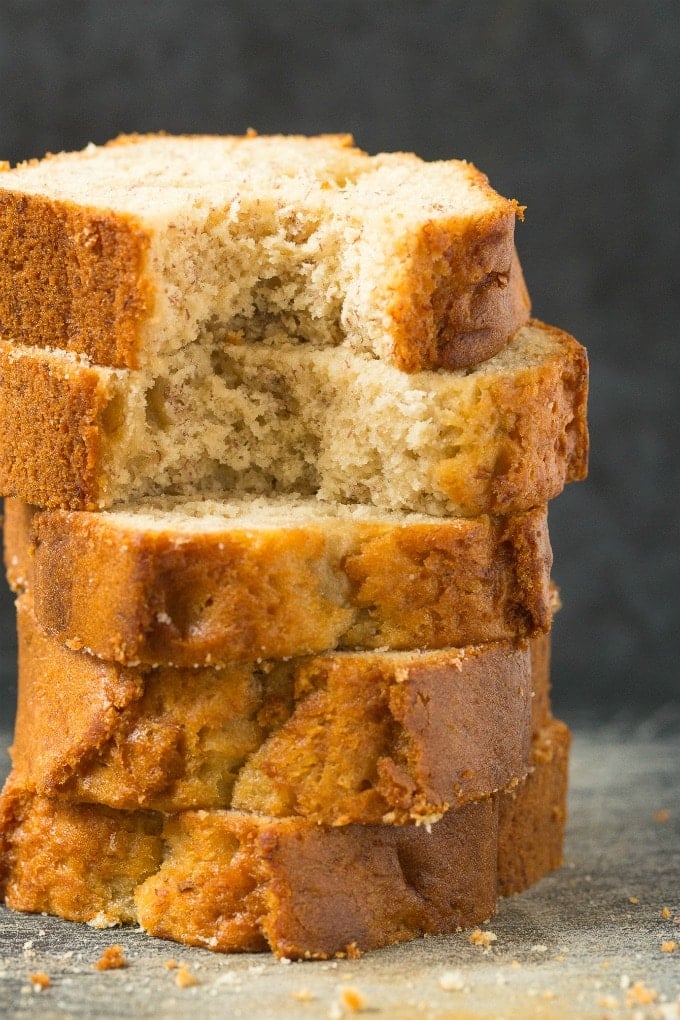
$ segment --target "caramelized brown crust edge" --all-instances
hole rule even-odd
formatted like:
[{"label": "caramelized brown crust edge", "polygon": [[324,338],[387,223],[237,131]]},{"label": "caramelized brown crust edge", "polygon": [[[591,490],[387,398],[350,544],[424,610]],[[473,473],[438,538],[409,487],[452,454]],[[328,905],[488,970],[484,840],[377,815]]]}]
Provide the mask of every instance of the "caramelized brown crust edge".
[{"label": "caramelized brown crust edge", "polygon": [[154,301],[151,286],[144,273],[150,239],[133,217],[0,188],[0,250],[4,256],[0,263],[0,333],[17,343],[32,346],[57,348],[88,356],[94,363],[116,367],[137,368],[140,324],[150,315]]},{"label": "caramelized brown crust edge", "polygon": [[[535,741],[534,770],[509,796],[506,792],[450,812],[429,831],[426,827],[353,826],[324,829],[297,819],[270,820],[229,812],[186,812],[166,819],[150,813],[115,812],[93,805],[77,805],[31,796],[11,777],[0,800],[0,891],[10,909],[52,913],[69,919],[102,923],[136,920],[152,935],[224,952],[272,949],[277,955],[293,958],[323,958],[376,948],[427,934],[440,934],[482,922],[494,913],[497,895],[521,890],[561,863],[565,815],[569,730],[555,721]],[[513,864],[516,854],[524,859],[521,870]]]},{"label": "caramelized brown crust edge", "polygon": [[36,623],[25,595],[19,601],[19,696],[12,759],[23,786],[42,795],[103,804],[123,810],[150,809],[169,813],[195,807],[208,809],[233,807],[262,815],[303,817],[322,824],[374,823],[407,824],[435,819],[451,806],[486,796],[527,774],[532,733],[548,718],[546,662],[523,647],[502,643],[425,653],[331,653],[276,662],[233,664],[220,669],[126,668],[68,649],[46,635]]},{"label": "caramelized brown crust edge", "polygon": [[35,510],[18,500],[7,499],[4,550],[9,582],[16,590],[31,589],[38,621],[49,633],[72,648],[84,648],[101,657],[125,663],[199,665],[306,654],[338,648],[438,648],[533,636],[549,629],[551,622],[549,578],[552,560],[545,507],[504,518],[482,517],[396,524],[329,518],[327,522],[259,529],[255,533],[236,518],[231,525],[210,533],[122,528],[105,514]]}]

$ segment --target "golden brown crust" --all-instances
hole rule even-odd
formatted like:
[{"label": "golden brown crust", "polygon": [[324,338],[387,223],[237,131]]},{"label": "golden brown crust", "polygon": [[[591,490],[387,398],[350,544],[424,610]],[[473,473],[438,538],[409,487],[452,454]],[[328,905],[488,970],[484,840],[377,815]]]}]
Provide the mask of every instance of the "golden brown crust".
[{"label": "golden brown crust", "polygon": [[548,501],[560,493],[567,482],[581,480],[587,476],[589,438],[587,422],[588,362],[586,351],[576,340],[561,330],[532,320],[532,324],[551,335],[556,345],[556,352],[539,369],[528,368],[497,378],[494,385],[479,392],[481,407],[476,409],[479,418],[497,421],[497,442],[487,444],[491,458],[480,456],[480,449],[471,450],[466,464],[462,458],[442,462],[437,471],[437,484],[452,500],[468,507],[470,513],[506,514]]},{"label": "golden brown crust", "polygon": [[[448,932],[486,920],[494,911],[497,894],[524,888],[558,863],[564,811],[564,773],[569,731],[555,722],[541,734],[532,777],[517,786],[504,808],[505,793],[450,811],[433,827],[359,826],[325,829],[300,819],[265,819],[232,812],[187,812],[165,819],[161,838],[157,835],[161,816],[116,813],[95,805],[78,805],[27,795],[13,778],[0,799],[0,891],[11,909],[52,912],[74,920],[129,920],[129,903],[134,900],[136,919],[151,934],[224,952],[272,949],[277,955],[293,958],[322,958],[345,953],[353,942],[360,952],[427,934]],[[519,853],[525,863],[519,872],[513,862]],[[116,842],[116,817],[123,838]],[[541,847],[545,840],[552,849],[547,855]]]},{"label": "golden brown crust", "polygon": [[64,505],[84,508],[96,506],[102,489],[102,464],[107,433],[117,410],[118,400],[109,391],[99,372],[79,362],[51,357],[37,350],[23,355],[9,343],[0,340],[0,491],[5,496],[19,495],[37,505]]},{"label": "golden brown crust", "polygon": [[14,342],[30,346],[58,348],[85,355],[95,363],[117,367],[137,368],[140,324],[152,313],[153,295],[143,272],[150,239],[135,220],[106,210],[90,209],[36,195],[0,190],[0,304],[0,333]]},{"label": "golden brown crust", "polygon": [[535,734],[532,749],[532,771],[521,785],[499,794],[499,854],[498,895],[507,896],[523,891],[548,872],[561,867],[567,811],[568,764],[571,735],[567,726],[558,720],[554,720]]},{"label": "golden brown crust", "polygon": [[538,671],[532,679],[529,650],[505,643],[436,652],[328,654],[281,662],[233,664],[220,669],[124,668],[65,648],[38,628],[25,596],[19,600],[19,703],[12,754],[15,770],[24,785],[40,793],[128,809],[141,807],[164,811],[235,806],[241,810],[279,816],[301,816],[325,824],[417,822],[441,815],[448,807],[488,794],[527,774],[531,738],[532,686],[540,693],[549,678]]},{"label": "golden brown crust", "polygon": [[127,813],[89,805],[62,804],[30,794],[11,776],[0,798],[0,892],[9,907],[20,910],[47,912],[72,920],[106,923],[130,922],[136,918],[133,893],[136,886],[158,870],[162,860],[163,846],[161,838],[162,820],[160,816],[143,812]]},{"label": "golden brown crust", "polygon": [[296,524],[292,513],[290,526],[253,529],[235,519],[221,530],[201,531],[197,521],[194,531],[122,526],[115,516],[100,513],[33,511],[19,500],[6,500],[5,560],[9,579],[16,589],[31,588],[37,618],[43,627],[62,642],[120,662],[164,663],[184,666],[299,655],[341,647],[406,649],[447,647],[532,636],[551,627],[549,578],[552,560],[545,508],[505,518],[449,519],[427,523],[364,521],[350,516]]},{"label": "golden brown crust", "polygon": [[471,223],[429,224],[397,254],[410,267],[389,311],[393,323],[394,361],[397,368],[409,372],[431,369],[458,370],[479,364],[501,351],[514,333],[529,320],[530,300],[513,240],[516,203],[507,202]]},{"label": "golden brown crust", "polygon": [[[547,723],[550,717],[551,709],[550,695],[551,691],[551,633],[537,635],[530,643],[531,670],[533,681],[532,716],[532,734],[535,738],[538,733]],[[557,604],[554,608],[554,613],[559,607],[559,599],[554,585],[552,589],[554,598]]]}]

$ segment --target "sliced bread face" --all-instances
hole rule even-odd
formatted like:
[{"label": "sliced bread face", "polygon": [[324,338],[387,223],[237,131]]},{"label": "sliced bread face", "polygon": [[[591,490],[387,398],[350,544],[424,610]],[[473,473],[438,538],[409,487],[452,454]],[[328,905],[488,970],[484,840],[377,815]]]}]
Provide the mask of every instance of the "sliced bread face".
[{"label": "sliced bread face", "polygon": [[273,819],[234,811],[187,811],[168,817],[152,811],[122,812],[96,805],[54,800],[29,792],[15,773],[0,799],[0,894],[11,909],[49,913],[103,927],[122,922],[138,923],[152,935],[223,952],[270,950],[286,958],[323,958],[365,951],[427,934],[441,934],[479,923],[495,912],[497,896],[518,892],[561,864],[565,818],[569,730],[554,720],[546,725],[534,742],[530,775],[510,789],[450,811],[432,826],[351,825],[329,828],[298,818]]},{"label": "sliced bread face", "polygon": [[38,623],[62,643],[125,664],[194,666],[294,656],[340,648],[428,649],[529,637],[549,629],[551,622],[550,572],[552,561],[545,508],[505,517],[439,518],[281,497],[244,499],[227,501],[151,500],[110,511],[40,511],[12,498],[5,501],[4,544],[8,578],[15,591],[30,590]]},{"label": "sliced bread face", "polygon": [[111,367],[156,369],[158,360],[195,341],[209,325],[218,326],[225,341],[277,343],[282,337],[317,346],[338,345],[378,357],[405,371],[466,367],[494,355],[529,317],[529,300],[513,245],[515,218],[523,213],[516,201],[501,198],[471,164],[455,161],[428,163],[404,152],[371,156],[354,147],[349,136],[293,137],[127,137],[110,144],[28,163],[0,175],[0,249],[5,255],[0,273],[0,333],[20,344],[59,347]]},{"label": "sliced bread face", "polygon": [[441,516],[512,513],[541,505],[560,493],[566,481],[583,478],[587,469],[587,359],[584,349],[568,334],[534,322],[521,329],[503,351],[472,370],[406,374],[378,360],[340,348],[317,349],[302,345],[218,345],[210,335],[169,357],[162,375],[93,366],[72,354],[0,342],[0,492],[43,507],[100,508],[150,495],[293,494],[334,502]]}]

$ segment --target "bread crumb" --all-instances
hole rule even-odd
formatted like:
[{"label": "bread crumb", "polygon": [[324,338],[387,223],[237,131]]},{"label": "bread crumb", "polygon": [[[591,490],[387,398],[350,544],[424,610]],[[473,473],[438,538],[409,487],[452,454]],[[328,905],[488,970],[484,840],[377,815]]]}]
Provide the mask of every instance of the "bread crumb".
[{"label": "bread crumb", "polygon": [[355,988],[348,986],[340,990],[340,1003],[346,1010],[353,1013],[362,1011],[365,1007],[366,1001],[363,995]]},{"label": "bread crumb", "polygon": [[302,988],[297,990],[294,990],[290,993],[292,998],[300,1002],[309,1002],[314,1000],[314,994],[307,988]]},{"label": "bread crumb", "polygon": [[445,991],[463,991],[465,987],[463,976],[460,970],[451,970],[443,973],[438,980],[438,987]]},{"label": "bread crumb", "polygon": [[664,919],[670,919],[671,915],[671,913],[670,909],[666,906],[664,906],[661,911],[661,917]]},{"label": "bread crumb", "polygon": [[639,898],[635,896],[631,896],[628,898],[630,903],[635,905],[639,904]]},{"label": "bread crumb", "polygon": [[497,941],[497,935],[491,931],[483,931],[477,927],[469,934],[469,941],[474,945],[485,947],[489,947],[493,942]]},{"label": "bread crumb", "polygon": [[654,817],[655,822],[664,823],[669,822],[670,814],[669,810],[666,809],[662,809],[657,811]]},{"label": "bread crumb", "polygon": [[93,965],[95,969],[102,971],[125,968],[127,965],[127,961],[124,955],[123,947],[120,945],[111,945],[104,950],[100,959]]},{"label": "bread crumb", "polygon": [[171,959],[166,961],[164,965],[167,970],[172,970],[176,969],[178,965],[176,960]]},{"label": "bread crumb", "polygon": [[626,1006],[647,1005],[654,1003],[658,997],[658,993],[653,989],[646,986],[643,981],[636,981],[626,992]]},{"label": "bread crumb", "polygon": [[356,942],[351,942],[346,948],[346,953],[347,959],[352,960],[359,959],[362,955],[360,950]]},{"label": "bread crumb", "polygon": [[666,940],[661,943],[661,951],[665,953],[672,953],[676,951],[679,947],[679,943],[675,940]]},{"label": "bread crumb", "polygon": [[188,969],[184,964],[180,964],[177,968],[177,972],[175,976],[175,982],[178,987],[184,989],[198,984],[198,980]]},{"label": "bread crumb", "polygon": [[37,972],[29,974],[29,979],[35,991],[42,991],[51,986],[51,979],[45,972]]}]

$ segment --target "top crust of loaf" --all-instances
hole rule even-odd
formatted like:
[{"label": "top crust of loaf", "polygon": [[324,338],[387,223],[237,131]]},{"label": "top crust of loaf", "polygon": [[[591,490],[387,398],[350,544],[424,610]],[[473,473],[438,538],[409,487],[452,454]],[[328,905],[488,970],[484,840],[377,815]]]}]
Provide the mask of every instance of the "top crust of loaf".
[{"label": "top crust of loaf", "polygon": [[126,136],[104,146],[29,162],[2,174],[0,193],[0,332],[17,343],[64,348],[111,367],[152,367],[156,356],[192,341],[207,323],[217,321],[242,339],[272,342],[283,336],[318,345],[343,344],[389,361],[404,371],[465,368],[494,355],[529,317],[529,299],[514,248],[514,223],[523,208],[497,194],[473,165],[455,160],[427,163],[406,152],[370,156],[353,146],[351,136],[249,136],[238,137]]}]

